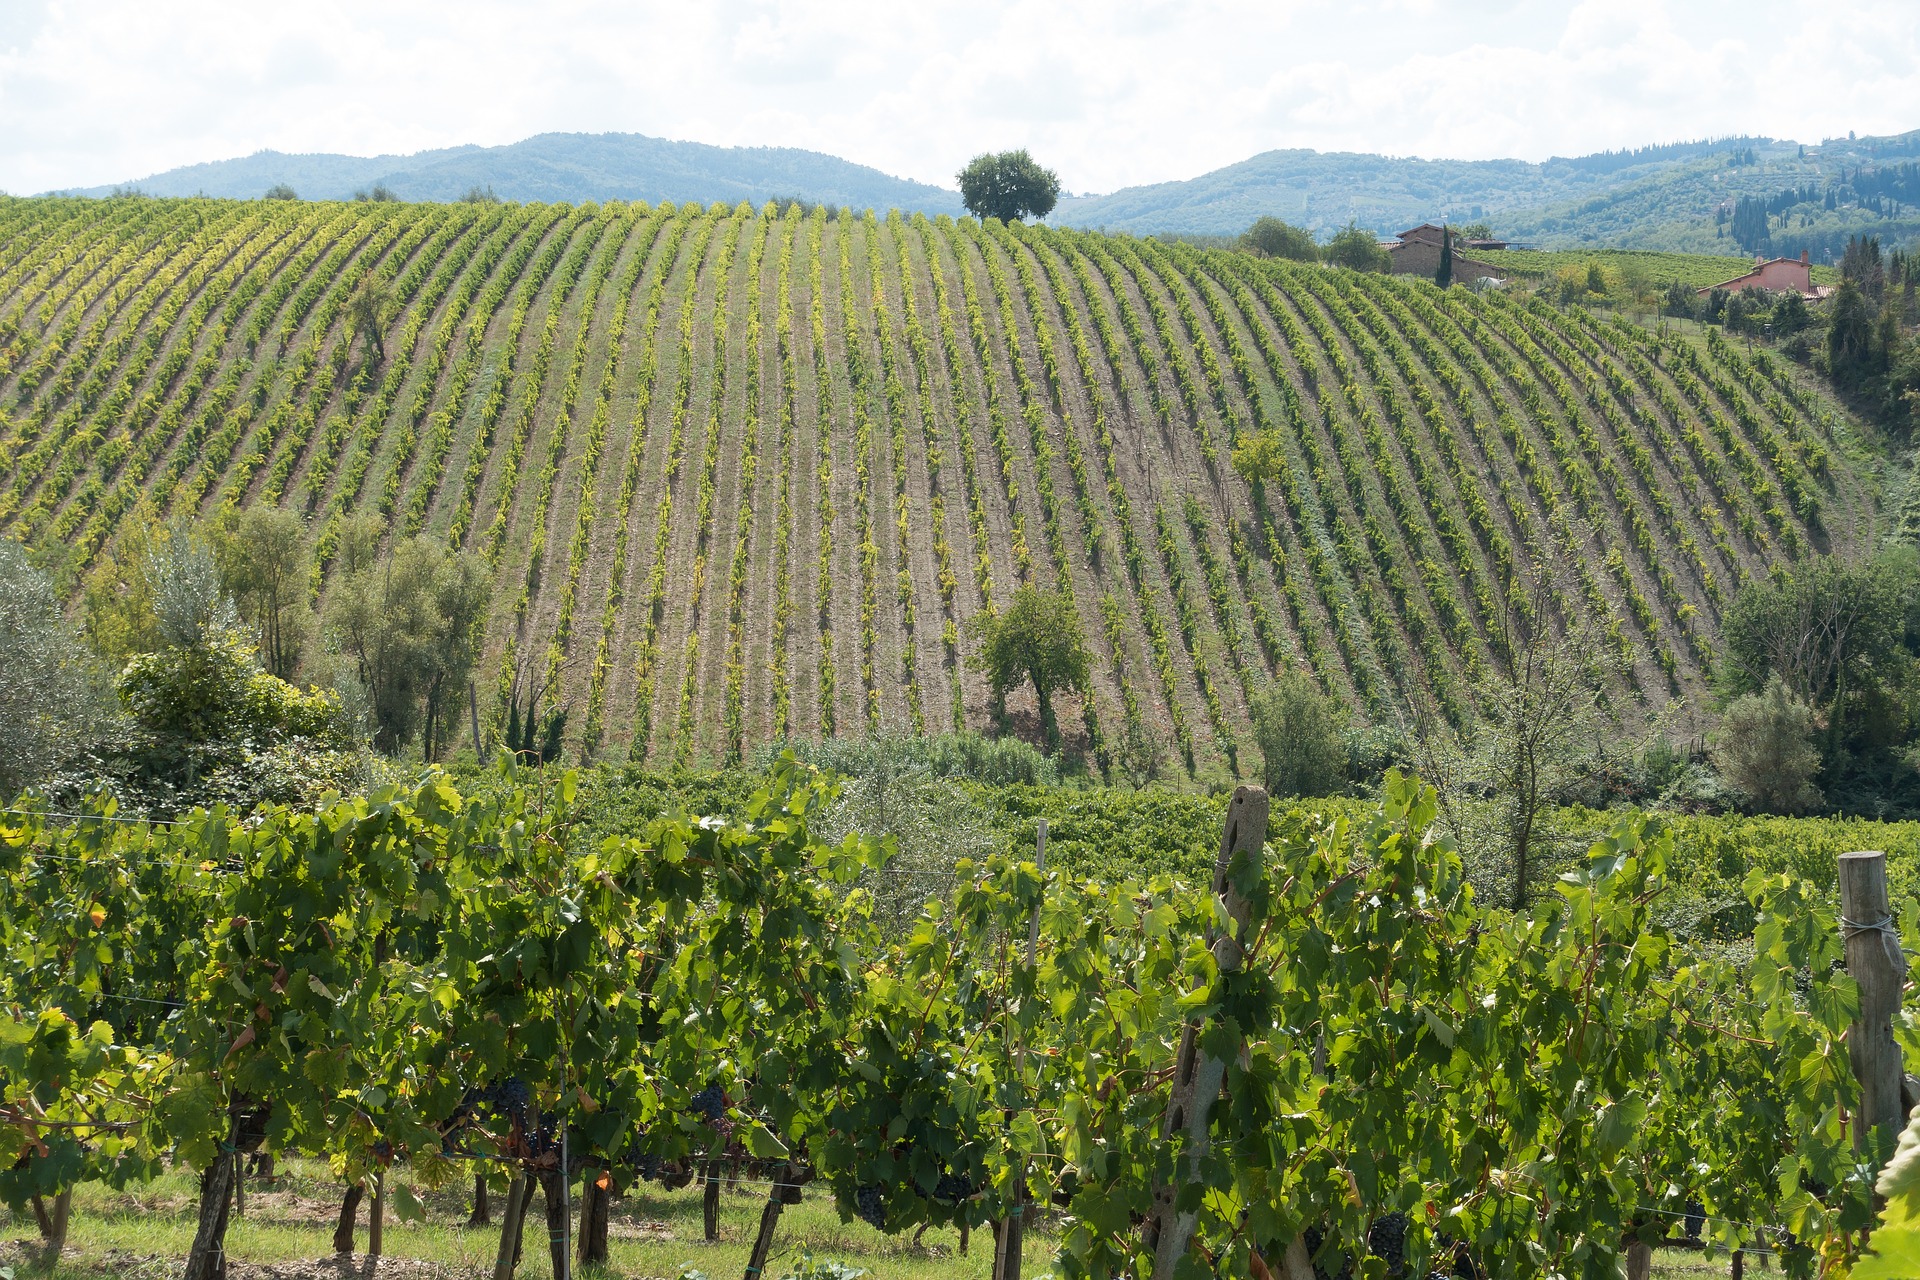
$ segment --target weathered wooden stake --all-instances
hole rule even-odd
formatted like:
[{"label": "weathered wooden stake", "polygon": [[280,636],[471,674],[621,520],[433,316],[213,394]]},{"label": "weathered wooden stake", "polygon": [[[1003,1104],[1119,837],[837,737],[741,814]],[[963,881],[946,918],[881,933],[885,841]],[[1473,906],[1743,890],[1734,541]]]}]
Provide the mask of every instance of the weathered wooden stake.
[{"label": "weathered wooden stake", "polygon": [[[1153,1280],[1172,1280],[1177,1264],[1186,1253],[1197,1221],[1197,1212],[1176,1209],[1180,1183],[1195,1178],[1208,1149],[1210,1110],[1222,1091],[1227,1063],[1200,1050],[1201,1022],[1190,1019],[1182,1032],[1163,1132],[1165,1141],[1182,1143],[1181,1166],[1173,1181],[1155,1188],[1152,1206],[1143,1229],[1143,1241],[1154,1253]],[[1260,787],[1238,786],[1229,804],[1211,889],[1224,915],[1236,925],[1232,935],[1210,924],[1205,938],[1221,974],[1238,971],[1244,959],[1244,939],[1250,916],[1250,905],[1232,889],[1228,871],[1238,853],[1260,859],[1267,831],[1270,800]]]},{"label": "weathered wooden stake", "polygon": [[1907,1119],[1902,1103],[1903,1060],[1892,1030],[1892,1019],[1899,1009],[1907,967],[1892,920],[1887,891],[1885,854],[1877,851],[1843,853],[1839,858],[1842,928],[1848,970],[1860,989],[1860,1011],[1848,1034],[1850,1062],[1863,1093],[1854,1133],[1856,1150],[1868,1150],[1868,1131],[1876,1134],[1875,1146],[1884,1154],[1890,1154]]},{"label": "weathered wooden stake", "polygon": [[525,1191],[526,1175],[516,1164],[507,1190],[500,1241],[491,1280],[511,1280],[518,1255],[521,1225],[526,1203]]},{"label": "weathered wooden stake", "polygon": [[384,1255],[384,1225],[386,1198],[384,1171],[375,1173],[372,1201],[369,1212],[368,1243],[367,1257],[376,1260]]},{"label": "weathered wooden stake", "polygon": [[703,1225],[705,1242],[712,1243],[718,1241],[718,1222],[721,1186],[719,1161],[710,1159],[702,1165],[705,1179],[703,1191]]},{"label": "weathered wooden stake", "polygon": [[[1026,1208],[1025,1179],[1026,1162],[1023,1155],[1016,1163],[1015,1204],[996,1234],[996,1247],[993,1280],[1021,1280],[1024,1212]],[[1044,886],[1046,863],[1047,819],[1039,818],[1036,839],[1036,866]],[[1031,913],[1026,962],[1030,969],[1036,961],[1040,908],[1037,902]],[[1016,1043],[1014,1058],[1016,1078],[1023,1079],[1024,1045]],[[1014,1038],[1013,1024],[1010,1020],[1006,1031],[1010,1040]]]}]

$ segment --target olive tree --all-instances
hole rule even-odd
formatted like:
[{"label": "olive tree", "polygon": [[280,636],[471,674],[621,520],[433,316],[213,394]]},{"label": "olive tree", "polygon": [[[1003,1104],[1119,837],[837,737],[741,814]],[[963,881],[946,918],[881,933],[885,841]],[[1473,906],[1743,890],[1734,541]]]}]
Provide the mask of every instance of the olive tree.
[{"label": "olive tree", "polygon": [[1091,662],[1074,605],[1066,595],[1029,586],[1018,589],[1005,609],[997,615],[979,614],[968,625],[977,649],[969,659],[969,666],[987,675],[998,713],[1003,714],[1006,693],[1030,681],[1034,686],[1043,729],[1050,737],[1054,729],[1052,695],[1062,690],[1086,690],[1089,681]]},{"label": "olive tree", "polygon": [[996,153],[984,153],[975,157],[956,175],[965,208],[979,219],[995,218],[1005,222],[1014,222],[1029,216],[1044,217],[1056,206],[1061,184],[1056,173],[1039,165],[1025,149]]},{"label": "olive tree", "polygon": [[1304,672],[1286,669],[1266,688],[1254,694],[1250,708],[1253,733],[1264,759],[1263,782],[1270,794],[1278,798],[1327,795],[1337,792],[1345,782],[1346,750],[1343,736],[1344,718],[1334,702],[1320,692]]},{"label": "olive tree", "polygon": [[1738,698],[1729,704],[1711,742],[1712,759],[1724,778],[1745,794],[1755,809],[1771,813],[1797,813],[1819,803],[1821,796],[1813,781],[1822,761],[1813,740],[1816,724],[1813,708],[1793,694],[1779,675],[1774,675],[1762,692]]},{"label": "olive tree", "polygon": [[380,525],[369,516],[350,523],[339,547],[339,576],[330,600],[326,626],[328,636],[366,696],[376,747],[390,755],[418,736],[423,758],[431,760],[438,754],[479,651],[481,627],[491,592],[487,570],[478,558],[421,535],[404,540],[380,555]]},{"label": "olive tree", "polygon": [[110,694],[101,666],[65,618],[48,578],[33,566],[25,549],[17,542],[0,539],[0,800],[9,799],[83,756],[94,747],[113,721]]},{"label": "olive tree", "polygon": [[297,668],[308,631],[310,554],[305,521],[294,511],[276,508],[253,508],[243,512],[227,511],[212,529],[213,553],[222,586],[258,639],[262,664],[274,676],[289,680]]}]

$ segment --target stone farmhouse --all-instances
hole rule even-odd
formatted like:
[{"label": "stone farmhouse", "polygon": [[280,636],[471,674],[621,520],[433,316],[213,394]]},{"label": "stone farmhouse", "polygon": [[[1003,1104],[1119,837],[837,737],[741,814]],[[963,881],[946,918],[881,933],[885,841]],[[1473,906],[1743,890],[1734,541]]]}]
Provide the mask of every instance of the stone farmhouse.
[{"label": "stone farmhouse", "polygon": [[[1446,228],[1429,223],[1425,223],[1397,234],[1396,240],[1381,243],[1390,256],[1392,274],[1421,275],[1431,279],[1438,270]],[[1459,283],[1473,283],[1483,279],[1503,279],[1502,271],[1491,264],[1468,256],[1463,250],[1474,248],[1498,249],[1507,247],[1503,241],[1465,241],[1456,236],[1453,245],[1453,280]]]},{"label": "stone farmhouse", "polygon": [[1775,291],[1794,290],[1809,300],[1816,300],[1832,293],[1829,287],[1812,285],[1809,254],[1803,250],[1798,259],[1756,257],[1753,270],[1723,283],[1699,288],[1696,292],[1703,297],[1718,289],[1733,292],[1753,288]]}]

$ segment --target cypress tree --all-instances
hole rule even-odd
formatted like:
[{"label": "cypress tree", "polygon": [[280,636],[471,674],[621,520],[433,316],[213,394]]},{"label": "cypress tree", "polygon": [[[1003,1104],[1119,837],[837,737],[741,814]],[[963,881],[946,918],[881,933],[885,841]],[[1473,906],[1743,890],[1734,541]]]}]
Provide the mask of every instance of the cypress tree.
[{"label": "cypress tree", "polygon": [[1435,276],[1435,282],[1442,290],[1451,286],[1453,273],[1453,255],[1450,228],[1443,227],[1443,240],[1439,263]]}]

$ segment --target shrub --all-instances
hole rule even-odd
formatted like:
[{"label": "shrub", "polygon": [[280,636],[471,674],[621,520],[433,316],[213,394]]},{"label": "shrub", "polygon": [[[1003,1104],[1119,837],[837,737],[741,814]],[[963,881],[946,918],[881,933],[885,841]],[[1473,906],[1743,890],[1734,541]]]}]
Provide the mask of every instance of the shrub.
[{"label": "shrub", "polygon": [[1744,792],[1755,809],[1771,813],[1797,813],[1820,803],[1821,795],[1812,782],[1820,766],[1820,755],[1812,741],[1816,721],[1811,707],[1794,697],[1776,674],[1761,693],[1738,698],[1729,705],[1712,742],[1713,760],[1727,780]]},{"label": "shrub", "polygon": [[1271,216],[1263,216],[1241,235],[1239,242],[1242,248],[1270,258],[1281,258],[1299,261],[1315,261],[1320,254],[1311,232]]},{"label": "shrub", "polygon": [[1275,797],[1331,795],[1343,789],[1348,759],[1343,719],[1333,701],[1321,694],[1303,672],[1285,669],[1267,688],[1254,695],[1250,708],[1254,737],[1264,756],[1263,779],[1268,792]]},{"label": "shrub", "polygon": [[62,616],[60,603],[46,577],[31,566],[24,548],[14,541],[0,541],[0,798],[8,799],[88,754],[107,731],[111,717],[110,692],[96,661]]}]

